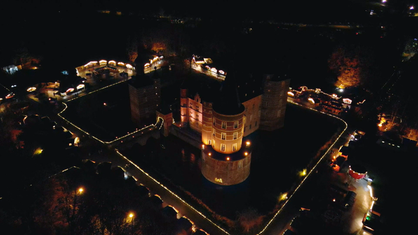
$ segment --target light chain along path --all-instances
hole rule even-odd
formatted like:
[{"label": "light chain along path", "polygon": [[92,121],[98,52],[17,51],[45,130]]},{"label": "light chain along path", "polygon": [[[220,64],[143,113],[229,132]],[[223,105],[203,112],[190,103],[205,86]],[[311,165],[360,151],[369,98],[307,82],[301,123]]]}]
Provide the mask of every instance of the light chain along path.
[{"label": "light chain along path", "polygon": [[[140,167],[122,154],[117,150],[106,150],[100,154],[98,153],[91,156],[90,159],[99,162],[112,162],[112,166],[122,166],[128,173],[136,178],[138,182],[148,187],[153,194],[158,194],[166,204],[168,204],[176,208],[180,214],[190,219],[198,227],[210,234],[217,235],[229,234],[227,231],[219,226],[193,207],[164,185],[159,182]],[[127,168],[124,167],[127,165],[131,166]]]},{"label": "light chain along path", "polygon": [[[104,147],[104,152],[100,154],[96,153],[90,156],[91,159],[100,162],[107,161],[111,162],[115,166],[125,167],[127,165],[132,166],[125,169],[129,174],[133,176],[141,183],[150,189],[152,193],[160,195],[164,202],[176,208],[180,214],[185,216],[195,223],[196,226],[213,235],[220,234],[229,234],[226,230],[218,225],[181,198],[171,190],[150,175],[132,161],[122,154],[116,149],[111,149],[107,148],[107,144],[93,136],[89,137],[93,139],[84,139],[94,145],[93,142],[100,143],[100,146]],[[299,207],[296,202],[291,202],[292,197],[298,196],[299,190],[310,177],[317,169],[318,164],[331,155],[333,149],[337,146],[343,145],[348,135],[348,126],[346,122],[340,118],[323,112],[319,113],[341,120],[345,125],[345,128],[318,161],[289,197],[281,208],[258,234],[282,234],[293,217],[297,214]],[[88,133],[67,120],[60,115],[64,110],[57,115],[67,124],[66,127],[78,135],[82,136]],[[288,98],[289,104],[297,105],[311,110],[317,112],[319,111],[299,104]],[[91,94],[98,91],[113,86],[111,85],[89,93]],[[120,81],[120,83],[126,81]]]}]

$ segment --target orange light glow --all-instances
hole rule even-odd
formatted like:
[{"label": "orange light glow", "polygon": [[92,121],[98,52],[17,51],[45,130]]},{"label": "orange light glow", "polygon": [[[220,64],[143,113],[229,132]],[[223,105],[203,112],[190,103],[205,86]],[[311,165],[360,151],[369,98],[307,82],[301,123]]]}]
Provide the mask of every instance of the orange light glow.
[{"label": "orange light glow", "polygon": [[250,141],[246,141],[246,146],[250,146],[251,144],[251,142]]},{"label": "orange light glow", "polygon": [[82,187],[81,186],[78,190],[78,193],[81,194],[84,192],[84,188]]},{"label": "orange light glow", "polygon": [[208,156],[211,156],[211,153],[209,151]]},{"label": "orange light glow", "polygon": [[244,152],[244,155],[247,156],[248,156],[248,152]]}]

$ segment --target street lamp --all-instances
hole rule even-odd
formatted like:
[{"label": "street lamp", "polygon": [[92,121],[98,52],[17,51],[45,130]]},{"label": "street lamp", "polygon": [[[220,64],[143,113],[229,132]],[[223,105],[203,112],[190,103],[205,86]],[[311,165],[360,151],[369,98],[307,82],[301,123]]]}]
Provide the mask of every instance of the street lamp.
[{"label": "street lamp", "polygon": [[84,188],[83,187],[79,187],[77,191],[80,196],[84,191]]},{"label": "street lamp", "polygon": [[133,234],[133,225],[135,214],[132,212],[131,211],[128,215],[128,217],[127,222],[131,222],[131,234]]},{"label": "street lamp", "polygon": [[77,202],[77,197],[78,195],[82,195],[84,193],[84,189],[83,187],[79,187],[74,193],[73,206],[73,211],[70,223],[70,229],[71,227],[70,231],[74,232],[74,221],[76,212]]}]

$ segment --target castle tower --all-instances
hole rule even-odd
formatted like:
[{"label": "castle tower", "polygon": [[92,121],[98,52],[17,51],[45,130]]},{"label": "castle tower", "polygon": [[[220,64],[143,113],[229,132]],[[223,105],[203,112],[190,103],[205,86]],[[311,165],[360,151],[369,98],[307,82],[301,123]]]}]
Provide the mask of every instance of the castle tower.
[{"label": "castle tower", "polygon": [[[204,105],[204,129],[202,129],[202,173],[204,177],[215,184],[226,185],[233,185],[241,183],[249,176],[251,159],[251,143],[246,141],[243,147],[243,138],[245,121],[244,116],[245,108],[239,100],[234,77],[228,77],[225,81],[221,88],[219,100],[215,102],[211,108],[209,104]],[[212,113],[211,123],[209,125],[210,117]]]},{"label": "castle tower", "polygon": [[187,93],[187,89],[183,88],[181,88],[180,93],[180,109],[181,127],[185,127],[187,126],[189,121],[188,108],[189,107]]},{"label": "castle tower", "polygon": [[278,129],[284,126],[284,122],[287,100],[287,93],[289,89],[290,79],[283,75],[265,74],[263,77],[263,94],[261,103],[260,130],[266,130],[270,131]]},{"label": "castle tower", "polygon": [[141,126],[153,123],[156,118],[156,111],[160,105],[161,89],[160,78],[158,75],[157,71],[154,71],[152,77],[144,74],[143,67],[138,69],[137,75],[132,77],[132,78],[129,82],[129,93],[130,99],[131,119],[136,125]]},{"label": "castle tower", "polygon": [[213,129],[212,125],[213,115],[212,103],[210,102],[205,102],[204,100],[203,105],[203,110],[202,129],[202,143],[205,145],[212,145],[213,141]]}]

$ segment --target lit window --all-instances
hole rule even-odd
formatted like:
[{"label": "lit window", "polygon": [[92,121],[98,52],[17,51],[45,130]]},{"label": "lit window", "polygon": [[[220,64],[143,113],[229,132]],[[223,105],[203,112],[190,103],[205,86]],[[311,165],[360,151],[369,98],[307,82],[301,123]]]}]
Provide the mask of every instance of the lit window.
[{"label": "lit window", "polygon": [[226,139],[226,133],[221,133],[221,139],[224,140]]},{"label": "lit window", "polygon": [[237,151],[237,144],[233,144],[232,147],[232,151]]},{"label": "lit window", "polygon": [[211,145],[212,144],[212,140],[210,138],[208,141],[208,145]]},{"label": "lit window", "polygon": [[213,133],[213,137],[217,136],[216,135],[214,130]]},{"label": "lit window", "polygon": [[226,123],[224,122],[222,122],[221,127],[222,129],[226,129]]},{"label": "lit window", "polygon": [[234,124],[234,129],[238,128],[238,121],[235,121]]},{"label": "lit window", "polygon": [[235,141],[238,137],[238,132],[234,132],[233,134],[233,138]]},{"label": "lit window", "polygon": [[226,145],[225,144],[221,144],[221,151],[226,151]]}]

